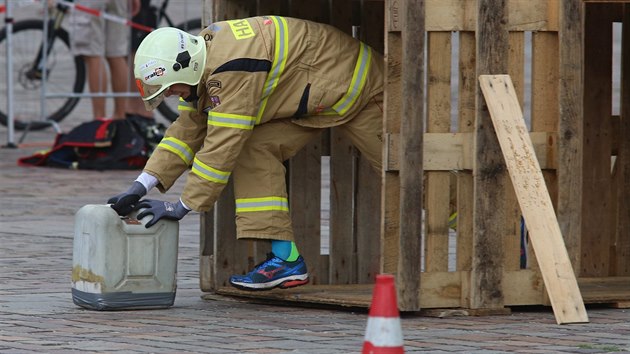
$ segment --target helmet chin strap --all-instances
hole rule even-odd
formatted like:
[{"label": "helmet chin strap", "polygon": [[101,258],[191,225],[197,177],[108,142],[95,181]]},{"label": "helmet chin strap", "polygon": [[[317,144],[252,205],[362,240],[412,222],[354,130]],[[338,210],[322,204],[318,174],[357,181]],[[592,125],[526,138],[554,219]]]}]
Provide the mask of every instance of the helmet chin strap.
[{"label": "helmet chin strap", "polygon": [[198,100],[199,98],[198,94],[197,96],[197,91],[198,85],[193,85],[195,86],[191,86],[191,91],[188,97],[187,97],[183,99],[187,102],[193,102]]}]

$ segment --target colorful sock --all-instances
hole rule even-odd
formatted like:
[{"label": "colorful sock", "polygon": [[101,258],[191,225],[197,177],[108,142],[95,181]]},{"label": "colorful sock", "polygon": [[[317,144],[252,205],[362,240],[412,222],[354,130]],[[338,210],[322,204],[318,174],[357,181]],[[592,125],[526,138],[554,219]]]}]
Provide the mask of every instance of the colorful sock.
[{"label": "colorful sock", "polygon": [[272,240],[271,243],[272,247],[272,251],[274,255],[286,261],[293,262],[299,257],[299,253],[296,246],[294,242],[288,241],[276,240]]}]

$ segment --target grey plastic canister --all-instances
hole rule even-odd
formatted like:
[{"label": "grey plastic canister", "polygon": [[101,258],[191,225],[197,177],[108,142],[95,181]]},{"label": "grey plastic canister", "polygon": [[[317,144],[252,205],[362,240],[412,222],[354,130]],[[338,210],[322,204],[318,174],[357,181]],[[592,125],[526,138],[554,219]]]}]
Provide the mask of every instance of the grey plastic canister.
[{"label": "grey plastic canister", "polygon": [[165,308],[173,305],[176,292],[176,276],[179,230],[179,222],[171,220],[161,220],[148,229],[144,226],[153,216],[137,220],[135,212],[127,217],[121,217],[108,205],[84,205],[75,215],[72,280],[72,296],[74,304],[87,308],[97,310],[118,310],[150,308]]}]

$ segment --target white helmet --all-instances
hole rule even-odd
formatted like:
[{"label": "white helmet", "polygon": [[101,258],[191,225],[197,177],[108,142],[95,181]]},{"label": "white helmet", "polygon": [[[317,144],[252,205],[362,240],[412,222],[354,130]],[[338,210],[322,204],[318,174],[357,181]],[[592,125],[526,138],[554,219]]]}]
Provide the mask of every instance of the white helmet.
[{"label": "white helmet", "polygon": [[206,49],[203,37],[193,35],[173,27],[164,27],[152,31],[141,43],[136,52],[134,63],[134,76],[136,80],[136,84],[144,102],[147,110],[154,110],[164,99],[164,91],[170,86],[177,83],[187,84],[193,86],[198,84],[203,73],[206,56]]}]

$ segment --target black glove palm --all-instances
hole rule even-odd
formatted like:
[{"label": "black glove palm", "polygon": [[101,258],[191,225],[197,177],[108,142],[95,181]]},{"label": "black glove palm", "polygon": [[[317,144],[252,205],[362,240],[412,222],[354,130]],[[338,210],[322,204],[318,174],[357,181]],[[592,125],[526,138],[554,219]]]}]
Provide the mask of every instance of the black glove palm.
[{"label": "black glove palm", "polygon": [[185,208],[181,202],[173,203],[157,200],[145,199],[135,206],[135,210],[147,208],[137,215],[137,219],[141,219],[148,215],[152,215],[154,217],[144,226],[147,228],[151,227],[161,219],[180,220],[190,211]]},{"label": "black glove palm", "polygon": [[132,212],[136,204],[140,199],[147,192],[145,188],[140,182],[135,181],[132,185],[126,192],[122,193],[110,198],[107,202],[120,216],[125,216]]}]

